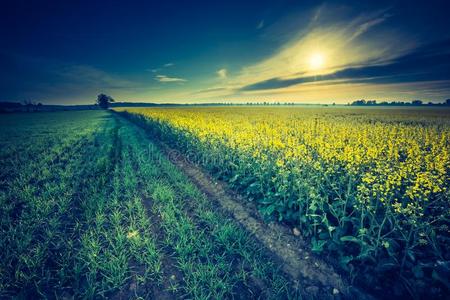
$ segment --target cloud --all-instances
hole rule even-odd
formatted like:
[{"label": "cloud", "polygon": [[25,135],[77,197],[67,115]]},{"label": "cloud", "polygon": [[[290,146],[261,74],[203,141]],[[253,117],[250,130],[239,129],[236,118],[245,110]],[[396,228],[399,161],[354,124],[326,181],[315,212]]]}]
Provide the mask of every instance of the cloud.
[{"label": "cloud", "polygon": [[211,95],[226,94],[230,92],[226,87],[214,87],[212,88],[208,88],[195,91],[190,94],[192,95],[209,94]]},{"label": "cloud", "polygon": [[220,69],[215,73],[220,77],[218,78],[225,79],[226,79],[228,74],[228,73],[227,69],[223,68],[221,69]]},{"label": "cloud", "polygon": [[376,84],[368,83],[349,82],[344,80],[334,80],[336,81],[318,82],[313,82],[281,88],[276,90],[258,90],[241,92],[241,98],[253,97],[258,98],[265,97],[269,99],[278,99],[281,101],[291,101],[318,102],[324,103],[328,102],[347,103],[359,99],[376,99],[381,101],[388,100],[403,100],[407,101],[415,99],[421,99],[425,101],[442,101],[448,97],[450,90],[450,80],[424,81],[393,83],[380,83]]},{"label": "cloud", "polygon": [[263,28],[265,24],[264,25],[264,20],[261,20],[257,25],[256,29],[259,30]]},{"label": "cloud", "polygon": [[339,70],[329,74],[308,76],[300,76],[288,78],[277,77],[255,83],[245,86],[240,89],[242,91],[263,90],[278,89],[301,84],[331,81],[335,82],[337,80],[344,83],[399,83],[425,81],[436,81],[450,79],[450,39],[441,41],[422,46],[408,54],[399,57],[381,65],[371,65],[359,67],[351,67]]},{"label": "cloud", "polygon": [[[59,103],[71,101],[79,101],[82,103],[89,103],[93,97],[100,92],[112,93],[114,96],[142,89],[147,86],[144,82],[130,79],[101,69],[92,65],[70,63],[51,58],[30,56],[10,53],[0,53],[0,63],[3,67],[0,71],[0,100],[17,101],[24,99],[33,99],[44,103],[55,102]],[[7,64],[1,63],[4,61],[8,62]],[[21,78],[20,82],[16,78]]]},{"label": "cloud", "polygon": [[160,72],[163,68],[168,68],[174,66],[175,66],[175,64],[171,62],[165,64],[161,67],[155,68],[151,68],[144,70],[146,71],[154,73]]},{"label": "cloud", "polygon": [[[264,30],[272,35],[279,36],[283,28],[291,33],[290,39],[284,42],[279,48],[266,58],[241,68],[234,76],[229,76],[226,69],[221,69],[216,72],[219,78],[227,78],[226,90],[232,95],[238,95],[243,92],[267,89],[279,89],[288,86],[315,81],[317,78],[333,80],[332,75],[339,71],[353,68],[385,64],[391,60],[408,52],[413,46],[407,39],[394,31],[372,30],[387,20],[389,16],[386,9],[366,14],[359,13],[349,18],[347,13],[339,14],[343,11],[338,9],[338,13],[329,15],[335,9],[322,6],[317,9],[311,11],[309,16],[304,15],[301,19],[307,22],[301,26],[295,26],[281,19],[281,25],[275,24]],[[309,57],[321,53],[325,61],[324,67],[319,70],[310,69]],[[264,26],[263,21],[257,25]],[[274,27],[278,33],[273,32]],[[218,86],[209,87],[213,89]]]},{"label": "cloud", "polygon": [[72,65],[61,65],[54,69],[49,70],[61,78],[59,79],[63,82],[68,82],[77,83],[84,86],[95,86],[103,88],[114,89],[133,88],[137,86],[137,83],[106,72],[100,69],[87,65]]},{"label": "cloud", "polygon": [[[367,13],[343,11],[342,16],[328,7],[321,6],[318,10],[312,11],[308,23],[298,27],[298,33],[285,42],[280,48],[264,59],[243,67],[231,77],[225,69],[218,70],[217,75],[221,78],[227,77],[226,86],[212,85],[195,93],[209,99],[215,98],[251,101],[252,97],[293,101],[326,101],[332,100],[345,101],[359,97],[372,97],[406,99],[405,97],[427,97],[431,100],[437,100],[438,94],[442,95],[450,90],[444,86],[450,81],[450,40],[429,44],[423,44],[427,39],[414,36],[387,23],[395,20],[390,13],[390,8]],[[319,70],[314,70],[310,67],[309,58],[317,53],[323,54],[326,64]],[[268,28],[264,31],[273,31],[273,28]],[[332,97],[335,90],[337,97]],[[275,24],[278,31],[281,27]]]},{"label": "cloud", "polygon": [[[263,59],[243,66],[229,75],[225,68],[216,71],[217,77],[225,80],[210,80],[202,85],[202,89],[182,95],[182,99],[209,101],[216,99],[224,101],[261,101],[261,99],[287,101],[339,102],[344,103],[357,99],[402,100],[420,99],[438,101],[447,98],[450,90],[450,40],[429,44],[423,43],[431,40],[395,26],[397,19],[392,16],[390,8],[366,12],[355,11],[351,8],[335,9],[322,5],[318,9],[310,11],[308,16],[291,21],[301,20],[302,24],[287,22],[281,19],[281,24],[264,25],[263,20],[258,24],[265,42],[277,42],[281,46]],[[308,59],[318,53],[324,56],[325,62],[322,68],[313,70]]]},{"label": "cloud", "polygon": [[[397,57],[409,52],[416,47],[414,41],[394,30],[387,30],[382,27],[372,30],[390,18],[385,9],[368,14],[360,14],[348,19],[343,17],[334,16],[334,21],[321,22],[322,15],[315,11],[310,23],[299,29],[299,33],[292,38],[270,56],[254,64],[242,68],[238,75],[231,82],[237,86],[242,85],[247,86],[275,78],[288,79],[306,76],[313,76],[331,74],[347,68],[384,64]],[[325,58],[324,67],[319,70],[314,70],[310,68],[309,58],[318,53]]]},{"label": "cloud", "polygon": [[352,40],[363,34],[369,30],[373,27],[377,25],[382,23],[390,17],[392,16],[386,14],[381,17],[375,18],[376,19],[371,19],[357,26],[357,29],[353,34],[349,40]]},{"label": "cloud", "polygon": [[186,82],[187,80],[182,78],[172,77],[171,77],[164,75],[156,75],[154,79],[160,82]]}]

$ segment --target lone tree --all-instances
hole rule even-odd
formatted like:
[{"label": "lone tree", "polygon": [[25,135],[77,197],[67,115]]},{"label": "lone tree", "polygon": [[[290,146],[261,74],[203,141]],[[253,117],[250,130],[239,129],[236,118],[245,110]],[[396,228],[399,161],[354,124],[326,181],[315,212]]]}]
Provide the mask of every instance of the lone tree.
[{"label": "lone tree", "polygon": [[105,94],[99,94],[97,97],[97,104],[103,109],[107,109],[110,103],[114,102],[114,99],[111,97]]}]

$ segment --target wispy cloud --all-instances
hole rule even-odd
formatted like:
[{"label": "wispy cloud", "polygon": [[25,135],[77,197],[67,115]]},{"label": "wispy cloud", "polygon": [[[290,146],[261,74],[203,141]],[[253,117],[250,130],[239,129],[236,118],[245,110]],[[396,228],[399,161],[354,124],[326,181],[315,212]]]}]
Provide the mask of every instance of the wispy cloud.
[{"label": "wispy cloud", "polygon": [[[377,30],[376,34],[371,35],[372,29],[386,21],[390,16],[384,9],[373,13],[359,15],[349,20],[336,18],[333,23],[329,21],[324,26],[320,20],[321,15],[316,11],[312,18],[307,31],[303,31],[300,35],[293,38],[271,56],[255,64],[243,67],[238,75],[229,81],[236,87],[256,85],[261,82],[273,83],[279,81],[308,77],[321,76],[333,73],[350,68],[381,65],[385,64],[413,50],[416,46],[414,42],[395,31]],[[318,54],[324,58],[325,62],[322,68],[318,69],[311,68],[310,58]]]},{"label": "wispy cloud", "polygon": [[256,29],[259,30],[263,28],[265,24],[265,22],[266,21],[262,20],[257,24]]},{"label": "wispy cloud", "polygon": [[215,97],[220,96],[231,94],[229,93],[233,91],[230,91],[228,88],[224,87],[216,87],[212,88],[208,88],[195,91],[189,94],[190,95],[198,95]]},{"label": "wispy cloud", "polygon": [[425,45],[413,50],[409,53],[388,61],[382,64],[351,66],[326,74],[308,75],[300,74],[288,78],[276,77],[258,82],[242,87],[240,91],[271,90],[280,89],[292,86],[311,83],[328,82],[335,84],[337,81],[348,84],[353,83],[366,83],[383,84],[434,81],[440,81],[450,78],[450,39]]},{"label": "wispy cloud", "polygon": [[157,81],[166,83],[169,82],[186,82],[187,80],[182,78],[172,77],[171,77],[164,75],[156,75],[155,78]]},{"label": "wispy cloud", "polygon": [[157,73],[161,71],[165,68],[167,68],[175,66],[176,65],[172,62],[170,62],[165,64],[160,67],[156,68],[150,68],[145,70],[153,73]]},{"label": "wispy cloud", "polygon": [[84,86],[97,86],[102,88],[117,89],[130,88],[137,87],[139,83],[129,80],[125,79],[89,65],[72,65],[69,64],[65,65],[60,65],[54,68],[49,71],[59,76],[63,82],[65,81],[70,82],[75,84],[77,83]]},{"label": "wispy cloud", "polygon": [[[423,80],[440,81],[450,77],[450,72],[446,71],[447,66],[429,71],[428,65],[436,65],[437,60],[450,60],[447,56],[429,57],[414,63],[415,53],[424,50],[419,48],[420,42],[411,36],[383,25],[392,18],[389,8],[367,13],[358,13],[349,18],[348,11],[342,14],[329,14],[330,9],[322,6],[311,12],[309,22],[299,29],[298,35],[294,35],[270,56],[256,63],[242,67],[240,71],[230,76],[224,68],[215,72],[219,78],[227,78],[225,86],[212,85],[196,93],[212,98],[216,97],[231,99],[247,99],[253,95],[265,97],[278,98],[278,96],[289,95],[291,101],[294,98],[305,100],[327,100],[325,96],[329,97],[334,89],[341,91],[338,98],[343,99],[346,91],[348,99],[355,95],[361,96],[365,89],[375,96],[383,93],[375,93],[377,85],[387,86],[391,84],[405,88]],[[317,54],[323,55],[325,62],[321,68],[312,68],[310,58]],[[426,75],[418,69],[428,70]],[[406,69],[416,65],[414,70]],[[356,91],[352,95],[352,88]],[[264,29],[272,32],[270,28]],[[392,92],[392,88],[386,90]]]},{"label": "wispy cloud", "polygon": [[[0,100],[17,101],[24,99],[31,99],[45,103],[93,103],[97,94],[101,92],[108,93],[118,99],[123,99],[122,96],[127,97],[138,91],[149,88],[148,81],[133,80],[115,73],[108,72],[92,65],[70,63],[50,58],[29,56],[14,54],[0,54],[0,62],[5,59],[16,68],[5,69],[10,72],[16,72],[15,78],[20,76],[23,80],[23,84],[20,89],[13,89],[7,86],[3,81],[0,85]],[[7,81],[6,84],[13,85]]]},{"label": "wispy cloud", "polygon": [[223,68],[221,69],[220,69],[215,73],[217,74],[219,78],[224,79],[226,79],[228,75],[228,73],[227,69]]},{"label": "wispy cloud", "polygon": [[357,25],[356,31],[354,31],[352,36],[350,37],[350,41],[365,33],[366,32],[377,25],[382,23],[392,16],[393,15],[386,14],[385,15],[372,19],[370,19],[362,23]]}]

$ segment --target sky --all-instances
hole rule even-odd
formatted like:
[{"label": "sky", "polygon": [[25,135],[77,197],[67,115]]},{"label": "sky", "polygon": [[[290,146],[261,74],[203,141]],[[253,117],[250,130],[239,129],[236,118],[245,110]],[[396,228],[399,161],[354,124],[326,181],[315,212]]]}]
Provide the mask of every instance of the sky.
[{"label": "sky", "polygon": [[407,101],[418,99],[425,101],[441,102],[450,97],[450,1],[292,1],[288,0],[230,1],[39,1],[7,0],[0,3],[0,101],[31,101],[49,104],[92,104],[99,93],[106,93],[117,101],[166,103],[249,102],[347,103],[359,99],[367,99]]}]

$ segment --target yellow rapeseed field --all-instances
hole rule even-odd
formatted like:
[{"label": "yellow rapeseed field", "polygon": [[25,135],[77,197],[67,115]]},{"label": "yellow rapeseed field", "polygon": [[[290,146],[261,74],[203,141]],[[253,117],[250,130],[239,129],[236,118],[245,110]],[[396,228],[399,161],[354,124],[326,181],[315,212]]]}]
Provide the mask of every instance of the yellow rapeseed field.
[{"label": "yellow rapeseed field", "polygon": [[448,110],[409,108],[370,108],[256,107],[243,107],[147,108],[125,108],[129,117],[144,123],[153,133],[180,150],[257,203],[260,210],[268,219],[276,219],[298,227],[305,237],[311,238],[312,249],[317,252],[337,253],[342,267],[351,271],[356,265],[361,270],[374,269],[380,273],[395,271],[405,277],[421,281],[429,273],[435,280],[440,274],[434,269],[427,273],[426,266],[434,264],[449,253],[448,224],[450,210],[448,205],[449,187],[450,114]]}]

